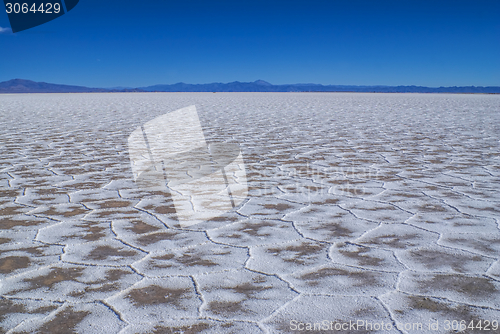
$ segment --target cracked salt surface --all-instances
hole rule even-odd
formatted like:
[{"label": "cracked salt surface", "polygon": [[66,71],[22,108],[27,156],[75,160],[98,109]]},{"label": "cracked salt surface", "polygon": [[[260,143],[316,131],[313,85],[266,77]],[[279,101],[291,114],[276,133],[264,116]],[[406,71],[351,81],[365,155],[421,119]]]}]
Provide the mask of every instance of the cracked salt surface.
[{"label": "cracked salt surface", "polygon": [[[450,332],[443,327],[445,321],[500,322],[500,97],[491,95],[299,93],[132,93],[120,94],[36,94],[0,95],[0,216],[0,333],[77,333],[290,333],[300,323],[365,321],[394,325],[389,331],[360,328],[353,333],[403,333]],[[180,225],[173,197],[166,191],[141,189],[134,183],[127,139],[135,129],[165,113],[196,104],[206,143],[238,144],[246,167],[229,171],[235,185],[244,186],[245,176],[249,195],[231,211],[191,226]],[[396,329],[396,325],[422,323],[423,328]],[[463,333],[500,333],[498,330],[467,329]],[[440,321],[440,331],[430,331],[429,322]]]}]

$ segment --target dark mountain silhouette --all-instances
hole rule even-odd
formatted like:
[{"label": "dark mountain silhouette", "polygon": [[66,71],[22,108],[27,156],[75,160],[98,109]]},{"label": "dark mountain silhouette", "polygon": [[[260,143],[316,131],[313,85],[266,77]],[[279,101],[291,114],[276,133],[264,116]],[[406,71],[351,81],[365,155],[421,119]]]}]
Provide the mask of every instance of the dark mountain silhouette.
[{"label": "dark mountain silhouette", "polygon": [[47,83],[43,82],[36,82],[28,80],[18,79],[15,79],[3,82],[0,82],[0,93],[74,93],[97,92],[111,92],[140,91],[137,89],[111,89],[95,88],[91,88],[80,86],[63,85]]},{"label": "dark mountain silhouette", "polygon": [[500,87],[482,87],[478,86],[456,87],[441,87],[437,88],[418,86],[365,86],[343,85],[300,84],[273,85],[262,80],[247,83],[238,81],[229,83],[193,84],[180,83],[168,85],[157,85],[139,88],[145,91],[174,92],[383,92],[387,93],[392,92],[436,93],[500,93]]},{"label": "dark mountain silhouette", "polygon": [[94,88],[75,86],[53,84],[42,82],[34,82],[29,80],[15,79],[10,81],[0,82],[0,93],[69,93],[98,92],[362,92],[399,93],[409,92],[416,93],[491,93],[500,94],[500,87],[495,86],[485,87],[480,86],[446,87],[402,86],[365,86],[343,85],[299,84],[274,85],[262,80],[258,80],[254,82],[243,82],[196,84],[177,83],[173,84],[158,85],[136,88],[123,88],[119,87],[114,89]]}]

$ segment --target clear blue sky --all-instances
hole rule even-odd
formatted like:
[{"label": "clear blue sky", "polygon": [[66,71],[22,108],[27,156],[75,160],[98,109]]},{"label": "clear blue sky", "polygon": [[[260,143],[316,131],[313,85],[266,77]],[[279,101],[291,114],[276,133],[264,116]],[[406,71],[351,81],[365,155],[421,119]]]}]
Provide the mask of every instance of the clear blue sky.
[{"label": "clear blue sky", "polygon": [[[453,1],[371,0],[320,1],[204,0],[200,1],[190,0],[175,1],[163,0],[80,0],[79,4],[66,15],[40,26],[16,34],[0,29],[0,81],[18,78],[56,83],[100,87],[129,86],[133,87],[181,82],[200,83],[264,80],[274,84],[307,83],[358,85],[491,86],[500,86],[500,0]],[[11,27],[2,5],[0,15],[0,28]]]}]

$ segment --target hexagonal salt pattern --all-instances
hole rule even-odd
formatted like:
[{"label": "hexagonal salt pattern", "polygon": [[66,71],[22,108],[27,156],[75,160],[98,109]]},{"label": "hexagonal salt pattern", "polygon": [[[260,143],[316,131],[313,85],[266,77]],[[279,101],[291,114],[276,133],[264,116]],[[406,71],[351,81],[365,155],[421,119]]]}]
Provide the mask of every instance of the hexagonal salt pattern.
[{"label": "hexagonal salt pattern", "polygon": [[[36,94],[0,95],[0,252],[0,331],[11,333],[300,333],[452,333],[462,322],[467,324],[462,333],[500,333],[494,325],[500,320],[500,99],[493,95],[302,93],[118,93],[114,94]],[[207,143],[238,143],[244,160],[248,197],[226,214],[187,227],[179,223],[173,199],[169,191],[141,189],[134,183],[126,139],[135,129],[159,116],[195,104]],[[236,171],[233,178],[240,181],[243,171]],[[184,205],[197,205],[186,199]]]}]

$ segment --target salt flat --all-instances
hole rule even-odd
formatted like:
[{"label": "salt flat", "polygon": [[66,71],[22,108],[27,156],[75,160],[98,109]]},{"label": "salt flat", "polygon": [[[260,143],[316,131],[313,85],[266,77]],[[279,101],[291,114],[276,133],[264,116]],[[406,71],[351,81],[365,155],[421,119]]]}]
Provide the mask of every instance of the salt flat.
[{"label": "salt flat", "polygon": [[[500,309],[500,95],[303,93],[117,93],[113,94],[38,94],[0,95],[0,329],[9,333],[272,333],[301,332],[316,323],[316,332],[375,333],[448,333],[466,323],[463,333],[499,333]],[[163,114],[195,104],[207,142],[238,143],[245,162],[248,197],[232,211],[188,227],[179,226],[169,192],[145,190],[134,183],[126,140],[135,129]]]}]

